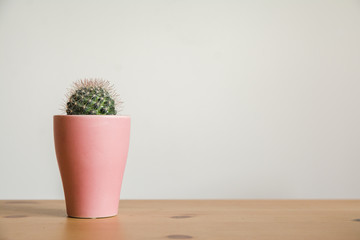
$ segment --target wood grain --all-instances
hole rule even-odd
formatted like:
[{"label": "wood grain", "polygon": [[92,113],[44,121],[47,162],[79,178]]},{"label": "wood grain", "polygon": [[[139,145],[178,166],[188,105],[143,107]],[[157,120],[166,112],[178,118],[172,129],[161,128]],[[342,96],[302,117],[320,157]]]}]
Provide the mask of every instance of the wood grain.
[{"label": "wood grain", "polygon": [[66,217],[64,200],[43,200],[29,201],[1,200],[0,205],[0,240],[63,239],[72,240],[112,239],[131,240],[171,239],[228,240],[279,240],[283,239],[330,240],[360,240],[360,200],[120,200],[119,215],[111,218],[97,219],[78,219]]}]

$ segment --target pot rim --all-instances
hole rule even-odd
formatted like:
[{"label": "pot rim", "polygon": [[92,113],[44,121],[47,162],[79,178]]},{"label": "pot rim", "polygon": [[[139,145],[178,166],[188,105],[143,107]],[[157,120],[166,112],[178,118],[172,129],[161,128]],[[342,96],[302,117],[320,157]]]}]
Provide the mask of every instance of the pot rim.
[{"label": "pot rim", "polygon": [[130,116],[126,115],[53,115],[54,118],[130,118]]}]

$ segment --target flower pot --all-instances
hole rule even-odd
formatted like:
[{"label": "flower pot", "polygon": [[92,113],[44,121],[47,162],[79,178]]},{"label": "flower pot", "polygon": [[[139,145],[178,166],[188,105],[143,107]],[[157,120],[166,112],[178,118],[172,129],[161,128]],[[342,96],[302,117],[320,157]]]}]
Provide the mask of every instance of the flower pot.
[{"label": "flower pot", "polygon": [[122,181],[126,163],[129,145],[130,131],[130,117],[126,116],[106,115],[99,116],[95,115],[56,115],[54,118],[54,137],[57,160],[62,180],[65,196],[67,213],[69,217],[88,218],[95,218],[108,217],[117,215]]}]

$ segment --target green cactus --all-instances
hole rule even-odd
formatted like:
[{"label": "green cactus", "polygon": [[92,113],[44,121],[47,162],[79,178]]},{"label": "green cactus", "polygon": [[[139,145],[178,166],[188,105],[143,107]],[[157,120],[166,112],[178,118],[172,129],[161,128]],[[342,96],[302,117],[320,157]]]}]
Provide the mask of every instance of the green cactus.
[{"label": "green cactus", "polygon": [[103,80],[99,79],[85,79],[74,83],[73,89],[68,96],[68,99],[66,105],[66,113],[69,115],[117,115],[117,105],[122,102],[116,100],[117,95],[114,93],[113,88],[108,81]]}]

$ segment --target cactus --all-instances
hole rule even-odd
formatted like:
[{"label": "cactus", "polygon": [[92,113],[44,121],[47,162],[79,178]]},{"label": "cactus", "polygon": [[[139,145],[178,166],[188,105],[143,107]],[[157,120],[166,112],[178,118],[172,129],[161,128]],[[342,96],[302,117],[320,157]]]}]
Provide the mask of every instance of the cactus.
[{"label": "cactus", "polygon": [[118,106],[121,102],[116,100],[117,96],[109,82],[101,79],[85,79],[74,83],[74,85],[72,89],[68,95],[68,99],[66,105],[66,113],[69,115],[116,115]]}]

